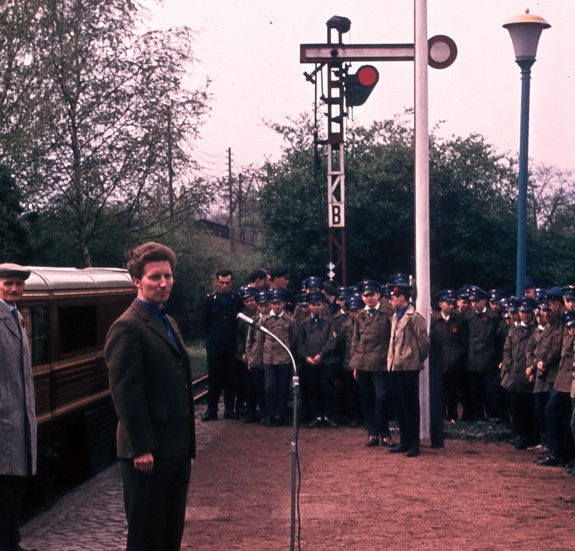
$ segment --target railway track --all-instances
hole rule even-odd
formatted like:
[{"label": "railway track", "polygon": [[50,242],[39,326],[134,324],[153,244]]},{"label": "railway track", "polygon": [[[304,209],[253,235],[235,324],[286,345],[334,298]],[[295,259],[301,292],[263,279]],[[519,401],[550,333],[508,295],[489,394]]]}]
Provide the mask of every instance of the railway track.
[{"label": "railway track", "polygon": [[205,375],[193,381],[192,384],[194,395],[194,404],[197,404],[203,402],[207,394],[207,387],[208,375]]}]

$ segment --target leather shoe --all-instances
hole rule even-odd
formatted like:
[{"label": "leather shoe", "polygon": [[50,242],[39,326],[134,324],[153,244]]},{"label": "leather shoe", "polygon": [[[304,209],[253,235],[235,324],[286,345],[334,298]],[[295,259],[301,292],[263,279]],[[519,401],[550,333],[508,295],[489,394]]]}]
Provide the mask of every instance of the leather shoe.
[{"label": "leather shoe", "polygon": [[537,464],[540,466],[563,466],[564,462],[553,456],[549,455],[549,456],[545,458],[538,461]]},{"label": "leather shoe", "polygon": [[379,437],[375,436],[370,436],[366,442],[365,445],[367,447],[374,447],[379,445],[380,444]]},{"label": "leather shoe", "polygon": [[326,417],[324,421],[326,425],[332,428],[337,428],[339,427],[338,423],[331,419],[327,418]]},{"label": "leather shoe", "polygon": [[406,457],[415,457],[419,455],[420,451],[419,447],[417,446],[412,446],[407,450]]},{"label": "leather shoe", "polygon": [[217,414],[209,411],[205,411],[201,417],[201,420],[205,422],[206,421],[208,421],[217,420],[218,418]]},{"label": "leather shoe", "polygon": [[390,448],[395,446],[396,444],[392,437],[390,436],[385,436],[387,437],[383,437],[381,440],[382,445],[390,447]]},{"label": "leather shoe", "polygon": [[273,426],[272,419],[270,417],[266,417],[263,424],[267,427],[271,427]]},{"label": "leather shoe", "polygon": [[389,448],[389,452],[392,453],[400,453],[408,451],[409,447],[407,444],[401,444],[401,443],[393,446]]}]

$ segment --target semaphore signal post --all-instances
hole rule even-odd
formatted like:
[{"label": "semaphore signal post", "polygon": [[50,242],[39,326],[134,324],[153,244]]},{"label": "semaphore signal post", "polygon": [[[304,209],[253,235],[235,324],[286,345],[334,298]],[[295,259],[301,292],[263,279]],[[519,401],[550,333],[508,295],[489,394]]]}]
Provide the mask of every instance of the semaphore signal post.
[{"label": "semaphore signal post", "polygon": [[[307,80],[315,84],[316,75],[325,68],[327,72],[327,95],[320,97],[327,107],[327,139],[321,143],[327,146],[328,228],[329,279],[333,280],[339,270],[339,279],[342,285],[347,285],[345,215],[345,119],[348,115],[346,108],[363,105],[380,78],[377,69],[370,65],[362,65],[355,74],[349,74],[352,62],[415,61],[415,44],[366,44],[352,45],[343,43],[343,35],[349,31],[351,22],[347,17],[335,16],[327,20],[327,44],[300,44],[300,63],[316,63],[316,69],[310,74],[304,73]],[[441,35],[428,39],[428,63],[431,67],[440,69],[450,66],[457,56],[457,47],[451,38]]]}]

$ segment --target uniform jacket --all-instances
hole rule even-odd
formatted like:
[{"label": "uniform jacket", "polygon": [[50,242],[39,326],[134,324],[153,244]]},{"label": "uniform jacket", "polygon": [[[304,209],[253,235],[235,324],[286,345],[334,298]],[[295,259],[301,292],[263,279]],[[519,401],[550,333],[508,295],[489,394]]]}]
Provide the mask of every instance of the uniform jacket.
[{"label": "uniform jacket", "polygon": [[530,338],[527,345],[526,356],[526,368],[535,367],[534,376],[534,386],[533,391],[534,393],[547,392],[548,389],[546,380],[540,376],[540,372],[536,368],[536,360],[541,344],[542,335],[545,327],[537,326]]},{"label": "uniform jacket", "polygon": [[[263,368],[263,351],[264,341],[262,333],[249,324],[246,340],[246,353],[248,368]],[[263,322],[261,317],[259,313],[255,320],[259,323]]]},{"label": "uniform jacket", "polygon": [[334,322],[332,317],[328,314],[321,314],[319,317],[321,321],[321,332],[318,328],[316,323],[312,323],[312,316],[310,313],[299,326],[298,355],[302,360],[308,357],[313,357],[320,353],[322,364],[334,364],[335,337]]},{"label": "uniform jacket", "polygon": [[10,311],[5,303],[0,300],[0,475],[26,476],[34,474],[36,470],[37,438],[37,427],[35,413],[35,398],[29,344],[25,328],[20,331]]},{"label": "uniform jacket", "polygon": [[467,327],[460,314],[453,312],[447,321],[442,317],[441,313],[437,313],[432,317],[430,327],[430,360],[434,365],[438,364],[444,372],[457,372],[463,370],[467,349]]},{"label": "uniform jacket", "polygon": [[[242,362],[244,354],[247,354],[247,339],[249,331],[251,325],[244,323],[239,323],[238,326],[236,356]],[[251,311],[246,308],[245,307],[242,311],[243,314],[252,319],[256,319],[259,315],[257,310]]]},{"label": "uniform jacket", "polygon": [[357,315],[352,338],[350,368],[353,370],[358,369],[366,371],[385,371],[387,364],[387,357],[391,328],[391,319],[393,312],[391,308],[388,304],[380,303],[379,309],[374,314],[372,318],[366,310],[361,310]]},{"label": "uniform jacket", "polygon": [[554,383],[559,369],[563,340],[563,326],[559,315],[556,319],[545,327],[541,336],[541,343],[538,349],[536,360],[537,362],[541,361],[545,364],[547,382]]},{"label": "uniform jacket", "polygon": [[474,310],[469,311],[464,314],[464,320],[468,327],[468,352],[466,366],[467,371],[483,372],[496,371],[498,365],[500,360],[499,355],[500,348],[499,333],[499,318],[492,310],[487,309],[482,313],[478,313]]},{"label": "uniform jacket", "polygon": [[534,382],[529,382],[525,372],[527,365],[527,347],[532,335],[537,327],[536,322],[528,326],[519,325],[512,328],[506,340],[504,348],[501,375],[501,385],[509,391],[516,393],[529,393],[533,392]]},{"label": "uniform jacket", "polygon": [[554,390],[560,392],[571,392],[572,383],[574,348],[575,337],[569,335],[566,328],[564,328],[563,341],[560,364],[559,365],[559,369],[554,384]]},{"label": "uniform jacket", "polygon": [[350,370],[351,350],[351,343],[352,343],[355,320],[349,315],[346,320],[341,326],[336,338],[336,353],[339,359],[341,357],[341,364],[345,370]]},{"label": "uniform jacket", "polygon": [[[284,311],[282,316],[276,318],[272,313],[262,321],[261,325],[265,327],[280,339],[290,350],[293,354],[297,346],[297,326],[293,317],[288,312]],[[262,332],[259,339],[263,339],[263,361],[265,365],[274,365],[291,364],[291,359],[289,355],[286,351],[276,340]]]},{"label": "uniform jacket", "polygon": [[398,324],[397,321],[397,314],[394,315],[392,320],[391,335],[387,363],[388,371],[410,371],[423,369],[423,363],[428,356],[430,347],[430,343],[426,328],[426,324],[424,318],[416,312],[412,305],[409,305]]},{"label": "uniform jacket", "polygon": [[207,295],[204,299],[202,307],[202,319],[206,337],[206,349],[209,354],[236,354],[238,323],[237,314],[241,312],[243,308],[243,304],[238,294],[234,292],[225,295],[215,292]]},{"label": "uniform jacket", "polygon": [[179,344],[175,345],[164,327],[144,305],[135,300],[122,316],[112,325],[108,333],[105,348],[105,356],[108,367],[113,402],[119,419],[117,430],[117,451],[120,458],[134,458],[149,452],[160,458],[186,458],[195,456],[195,436],[194,409],[190,360],[175,322],[168,315],[168,320]]}]

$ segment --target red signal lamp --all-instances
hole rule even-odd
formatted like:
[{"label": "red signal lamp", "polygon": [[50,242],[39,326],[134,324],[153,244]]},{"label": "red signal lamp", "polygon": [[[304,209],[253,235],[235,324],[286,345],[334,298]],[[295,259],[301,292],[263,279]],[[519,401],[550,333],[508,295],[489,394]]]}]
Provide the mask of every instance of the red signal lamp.
[{"label": "red signal lamp", "polygon": [[364,65],[359,68],[355,74],[344,77],[344,93],[347,105],[351,107],[362,105],[368,98],[379,79],[379,74],[376,68],[370,65]]}]

